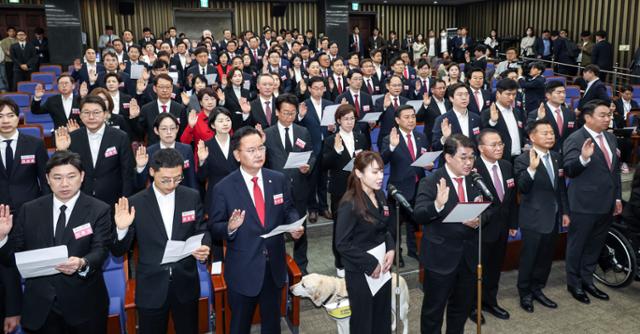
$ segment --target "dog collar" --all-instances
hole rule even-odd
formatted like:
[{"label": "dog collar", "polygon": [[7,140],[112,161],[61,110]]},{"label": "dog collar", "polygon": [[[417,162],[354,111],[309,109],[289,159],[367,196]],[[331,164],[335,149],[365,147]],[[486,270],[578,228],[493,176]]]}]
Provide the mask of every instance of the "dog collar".
[{"label": "dog collar", "polygon": [[333,298],[335,294],[331,293],[333,294],[330,295],[323,301],[322,306],[324,306]]}]

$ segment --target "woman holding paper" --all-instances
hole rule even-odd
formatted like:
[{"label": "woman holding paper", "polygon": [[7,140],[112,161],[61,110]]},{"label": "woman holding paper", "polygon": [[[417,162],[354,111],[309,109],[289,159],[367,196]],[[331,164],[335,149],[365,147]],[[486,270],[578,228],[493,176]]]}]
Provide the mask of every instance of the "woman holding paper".
[{"label": "woman holding paper", "polygon": [[[351,309],[350,328],[357,329],[357,333],[391,333],[391,281],[389,273],[394,259],[394,240],[386,228],[390,215],[383,191],[381,190],[384,174],[384,164],[379,154],[371,151],[364,151],[355,158],[353,169],[349,177],[346,191],[340,203],[338,218],[336,225],[336,246],[345,266],[345,278]],[[384,275],[389,277],[381,288],[374,293],[367,279],[384,279]],[[372,255],[375,248],[377,256]]]}]

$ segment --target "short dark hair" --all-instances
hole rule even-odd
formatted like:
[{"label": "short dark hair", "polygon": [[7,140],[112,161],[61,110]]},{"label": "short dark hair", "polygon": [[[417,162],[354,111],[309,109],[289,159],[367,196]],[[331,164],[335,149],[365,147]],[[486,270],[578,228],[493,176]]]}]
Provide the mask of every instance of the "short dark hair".
[{"label": "short dark hair", "polygon": [[164,148],[166,149],[161,149],[154,153],[149,162],[149,168],[155,170],[153,171],[158,171],[162,168],[167,168],[184,167],[184,159],[182,155],[175,149],[171,148]]},{"label": "short dark hair", "polygon": [[286,103],[294,105],[297,109],[298,103],[298,99],[295,95],[288,93],[283,93],[285,94],[280,94],[276,99],[275,104],[278,111],[280,110],[283,103]]},{"label": "short dark hair", "polygon": [[531,68],[537,68],[540,72],[544,72],[544,71],[546,68],[545,64],[543,62],[537,61],[531,64]]},{"label": "short dark hair", "polygon": [[4,98],[0,98],[0,110],[5,109],[3,108],[8,107],[16,116],[20,116],[19,115],[20,110],[19,107],[13,100]]},{"label": "short dark hair", "polygon": [[[167,62],[159,59],[157,59],[152,66],[152,70],[156,70],[166,68],[170,67],[169,66]],[[158,53],[160,54],[162,51]],[[165,54],[166,56],[166,51]],[[158,57],[160,56],[159,54]]]},{"label": "short dark hair", "polygon": [[602,37],[600,38],[606,39],[607,37],[607,32],[603,30],[599,30],[595,32],[595,36],[598,37]]},{"label": "short dark hair", "polygon": [[478,144],[483,143],[483,139],[486,135],[491,134],[496,134],[500,136],[500,133],[496,130],[492,128],[485,128],[479,133],[477,138],[478,140]]},{"label": "short dark hair", "polygon": [[129,46],[128,52],[132,50],[130,49],[137,49],[138,52],[141,53],[141,46],[137,44],[132,44],[134,45]]},{"label": "short dark hair", "polygon": [[179,127],[179,120],[172,114],[168,112],[164,113],[162,113],[158,115],[155,119],[152,127],[158,129],[162,121],[167,118],[171,119],[176,125],[177,126]]},{"label": "short dark hair", "polygon": [[413,107],[410,105],[400,105],[395,112],[395,117],[400,118],[402,111],[410,109],[415,111]]},{"label": "short dark hair", "polygon": [[629,85],[624,85],[620,90],[621,93],[626,91],[633,92],[634,90],[633,86]]},{"label": "short dark hair", "polygon": [[215,121],[220,114],[225,115],[231,119],[232,119],[232,115],[230,111],[226,108],[221,106],[217,106],[211,113],[211,114],[209,118],[208,124],[211,129],[213,129],[213,125]]},{"label": "short dark hair", "polygon": [[119,83],[123,81],[122,80],[119,75],[118,73],[109,73],[105,74],[104,78],[105,84],[107,80],[112,77],[115,77]]},{"label": "short dark hair", "polygon": [[474,49],[474,52],[478,51],[484,53],[486,52],[487,48],[484,44],[479,44],[481,45],[477,45]]},{"label": "short dark hair", "polygon": [[205,87],[204,89],[200,90],[197,94],[198,101],[201,102],[205,95],[209,95],[209,96],[214,98],[217,102],[218,98],[217,95],[214,90],[210,87]]},{"label": "short dark hair", "polygon": [[338,120],[343,117],[349,114],[349,113],[353,113],[355,117],[356,111],[354,106],[350,104],[341,104],[337,109],[335,113],[335,122],[338,123]]},{"label": "short dark hair", "polygon": [[431,84],[430,89],[435,87],[437,85],[435,84],[441,83],[445,85],[446,88],[446,83],[443,79],[437,78],[433,80],[431,80]]},{"label": "short dark hair", "polygon": [[313,76],[315,77],[311,77],[308,82],[308,86],[311,87],[314,83],[318,82],[322,82],[324,86],[324,79],[322,77],[318,76]]},{"label": "short dark hair", "polygon": [[517,90],[518,88],[518,83],[515,81],[511,79],[500,79],[496,84],[496,91],[500,93],[503,93],[504,91]]},{"label": "short dark hair", "polygon": [[544,119],[539,119],[532,122],[529,122],[526,127],[526,131],[528,135],[531,135],[535,130],[536,132],[537,127],[541,125],[547,125],[551,126],[551,124],[548,120]]},{"label": "short dark hair", "polygon": [[551,94],[553,91],[559,87],[563,87],[565,86],[564,83],[558,80],[550,80],[552,81],[548,81],[545,85],[545,93]]},{"label": "short dark hair", "polygon": [[417,69],[419,69],[426,65],[427,66],[430,68],[432,68],[428,60],[420,58],[417,65]]},{"label": "short dark hair", "polygon": [[78,171],[83,172],[83,169],[81,157],[78,153],[66,150],[62,151],[56,151],[49,159],[46,164],[45,169],[45,173],[49,174],[52,169],[59,166],[66,165],[70,165],[76,168]]},{"label": "short dark hair", "polygon": [[104,101],[101,97],[94,95],[89,95],[82,98],[82,99],[80,103],[80,110],[82,110],[85,104],[97,104],[101,107],[103,112],[107,111],[107,109],[106,105]]},{"label": "short dark hair", "polygon": [[583,37],[587,37],[591,36],[591,35],[590,31],[586,30],[585,30],[581,32],[580,36]]},{"label": "short dark hair", "polygon": [[455,156],[458,147],[464,147],[468,148],[475,149],[475,146],[472,140],[462,134],[458,133],[459,134],[454,134],[447,138],[444,144],[443,149],[443,154],[448,154],[452,156]]},{"label": "short dark hair", "polygon": [[61,74],[57,79],[57,81],[55,82],[59,83],[61,79],[66,78],[68,78],[73,85],[75,83],[75,79],[69,74]]},{"label": "short dark hair", "polygon": [[473,73],[480,72],[481,74],[482,72],[483,78],[485,74],[484,70],[478,67],[472,67],[469,71],[469,78],[471,77]]},{"label": "short dark hair", "polygon": [[585,66],[583,70],[583,72],[592,72],[595,76],[599,76],[600,70],[599,66],[594,64],[590,64],[586,66]]},{"label": "short dark hair", "polygon": [[261,136],[260,132],[256,129],[253,127],[249,126],[245,126],[235,131],[231,139],[231,147],[232,151],[239,150],[241,139],[248,136],[252,135],[256,135]]},{"label": "short dark hair", "polygon": [[602,106],[609,108],[610,104],[603,100],[597,99],[593,100],[592,100],[585,104],[581,110],[583,115],[587,115],[592,116],[595,111],[596,108]]},{"label": "short dark hair", "polygon": [[202,53],[208,54],[208,51],[206,47],[198,47],[194,50],[193,54],[196,56]]},{"label": "short dark hair", "polygon": [[454,96],[455,91],[461,88],[463,88],[466,90],[467,90],[467,86],[463,83],[459,82],[451,85],[447,88],[447,96],[452,97]]},{"label": "short dark hair", "polygon": [[350,70],[347,75],[347,78],[350,79],[352,78],[353,74],[360,74],[361,76],[363,75],[362,71],[358,68],[357,68]]},{"label": "short dark hair", "polygon": [[511,73],[516,73],[517,75],[517,70],[513,68],[510,68],[504,71],[500,74],[500,78],[503,79],[508,78],[508,75]]},{"label": "short dark hair", "polygon": [[160,79],[163,79],[168,81],[172,83],[173,85],[173,79],[166,73],[162,73],[155,76],[153,81],[153,85],[156,86],[158,85]]},{"label": "short dark hair", "polygon": [[340,63],[344,64],[344,59],[343,61],[342,57],[339,56],[335,58],[331,61],[331,66],[335,66],[333,65],[337,62],[341,62]]}]

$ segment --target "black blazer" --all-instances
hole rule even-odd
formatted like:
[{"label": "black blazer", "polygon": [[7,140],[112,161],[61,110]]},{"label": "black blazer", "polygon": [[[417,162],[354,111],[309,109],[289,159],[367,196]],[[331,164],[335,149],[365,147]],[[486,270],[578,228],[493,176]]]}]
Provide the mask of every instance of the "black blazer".
[{"label": "black blazer", "polygon": [[519,228],[546,234],[551,233],[560,221],[561,216],[569,213],[569,205],[567,195],[565,173],[563,169],[563,163],[561,154],[554,151],[550,151],[553,168],[554,180],[552,184],[545,166],[541,158],[533,178],[529,174],[528,169],[530,162],[529,154],[521,154],[515,161],[514,172],[516,176],[518,188],[520,196],[519,219],[511,222],[514,223],[510,227],[515,229],[519,221]]},{"label": "black blazer", "polygon": [[[87,85],[90,85],[90,81],[87,64],[85,63],[79,71],[74,70],[71,74],[72,76],[76,81],[78,85],[78,86],[84,82],[87,82]],[[96,71],[99,77],[100,73],[105,73],[105,68],[103,64],[99,63],[96,63]]]},{"label": "black blazer", "polygon": [[492,179],[492,171],[488,170],[482,158],[476,158],[475,167],[477,171],[482,177],[494,199],[491,205],[482,215],[483,242],[494,242],[498,240],[501,234],[505,235],[508,228],[517,224],[518,214],[516,199],[517,190],[513,172],[513,166],[508,160],[499,160],[498,163],[502,179],[502,186],[504,193],[503,200],[500,201]]},{"label": "black blazer", "polygon": [[[159,137],[154,131],[153,125],[157,116],[159,115],[160,106],[157,100],[154,100],[142,106],[136,127],[137,133],[142,137],[147,136],[147,144],[151,145],[159,142]],[[179,123],[179,130],[176,138],[180,138],[184,129],[188,123],[188,115],[186,111],[185,106],[173,100],[170,100],[168,111],[178,119]]]},{"label": "black blazer", "polygon": [[[243,126],[242,125],[243,121],[242,116],[242,111],[240,103],[233,89],[232,85],[228,85],[223,89],[225,96],[224,107],[228,109],[231,113],[232,117],[232,129],[236,130]],[[240,88],[240,95],[250,101],[251,93],[248,89]]]},{"label": "black blazer", "polygon": [[[447,118],[452,130],[452,135],[458,133],[462,134],[463,133],[457,117],[452,108],[448,112],[437,117],[432,129],[432,150],[440,150],[444,147],[441,142],[442,134],[441,125],[444,119]],[[481,122],[480,115],[466,111],[469,119],[469,129],[468,131],[470,139],[477,145],[477,136],[480,132]]]},{"label": "black blazer", "polygon": [[[492,128],[498,131],[504,144],[505,144],[504,149],[503,159],[510,161],[512,160],[511,152],[513,140],[512,139],[505,120],[500,109],[496,106],[498,109],[499,117],[495,126],[491,126],[490,121],[490,109],[486,108],[482,111],[481,118],[483,128]],[[524,125],[526,120],[523,116],[523,112],[517,108],[512,108],[512,112],[515,117],[521,148],[525,145],[525,138]]]},{"label": "black blazer", "polygon": [[480,115],[483,109],[487,108],[490,106],[493,99],[490,90],[481,89],[481,93],[483,98],[483,106],[478,106],[476,102],[475,97],[471,88],[468,88],[469,98],[468,110],[476,114],[476,115]]},{"label": "black blazer", "polygon": [[49,114],[53,120],[54,126],[56,129],[61,126],[66,126],[69,119],[73,119],[81,125],[82,123],[80,119],[80,99],[79,95],[73,95],[72,108],[68,118],[67,117],[64,108],[61,94],[57,94],[47,99],[43,106],[41,100],[39,101],[32,100],[31,105],[31,112],[34,114]]},{"label": "black blazer", "polygon": [[[407,143],[406,137],[398,130],[400,137],[400,143],[391,152],[390,148],[390,135],[387,135],[383,140],[382,146],[380,148],[380,153],[385,164],[389,164],[390,169],[388,182],[396,187],[404,196],[409,201],[414,200],[418,180],[425,176],[425,172],[424,168],[414,167],[410,166],[413,162]],[[424,135],[416,130],[413,130],[412,135],[415,145],[415,155],[416,161],[422,154],[426,153],[429,145]]]},{"label": "black blazer", "polygon": [[[382,139],[390,133],[392,127],[397,126],[395,119],[395,110],[393,102],[393,98],[391,98],[391,104],[384,110],[384,97],[380,97],[375,103],[375,112],[382,112],[378,122],[380,129],[377,142],[378,147],[381,147]],[[403,96],[398,96],[398,106],[403,105],[407,103],[408,99]]]},{"label": "black blazer", "polygon": [[[558,125],[556,120],[555,111],[550,110],[548,103],[545,103],[545,119],[550,122],[555,134],[556,142],[553,148],[554,151],[562,153],[562,149],[565,139],[569,137],[572,133],[578,129],[578,125],[575,113],[569,109],[565,105],[561,105],[562,114],[563,120],[563,132],[561,137],[559,134],[559,130]],[[537,118],[537,109],[531,111],[528,115],[528,122],[534,122]]]},{"label": "black blazer", "polygon": [[[89,265],[86,277],[82,277],[78,274],[68,275],[62,274],[26,279],[24,284],[23,304],[21,326],[31,329],[38,329],[43,325],[53,305],[55,299],[66,322],[73,326],[87,321],[97,316],[107,316],[108,312],[109,300],[102,273],[102,266],[108,255],[108,249],[112,236],[112,224],[109,204],[81,193],[73,209],[69,214],[62,244],[67,246],[69,257],[85,257]],[[54,239],[53,195],[49,194],[24,204],[19,213],[6,245],[0,249],[0,255],[7,266],[15,267],[13,253],[55,246]],[[93,234],[77,238],[74,237],[73,229],[89,223]]]},{"label": "black blazer", "polygon": [[433,127],[437,118],[441,115],[447,112],[447,110],[451,109],[451,102],[446,98],[444,98],[445,110],[441,110],[438,105],[434,98],[432,98],[430,103],[425,110],[424,105],[418,110],[416,117],[418,122],[424,122],[423,130],[425,135],[428,142],[429,147],[431,147],[433,136]]},{"label": "black blazer", "polygon": [[179,240],[184,241],[193,236],[204,233],[202,245],[210,245],[210,237],[203,219],[203,213],[199,194],[193,189],[183,186],[178,186],[175,191],[175,205],[172,228],[172,235],[168,237],[153,186],[141,191],[130,198],[130,205],[136,208],[136,217],[122,240],[115,240],[112,249],[113,255],[120,256],[127,252],[135,239],[140,250],[137,265],[137,269],[135,302],[138,307],[149,308],[159,308],[167,302],[169,285],[173,284],[178,300],[183,303],[197,300],[200,294],[199,274],[197,270],[195,257],[190,256],[174,263],[161,265],[167,240]]},{"label": "black blazer", "polygon": [[234,157],[230,144],[227,158],[226,159],[221,149],[214,137],[204,143],[209,151],[209,155],[204,161],[202,165],[197,168],[197,176],[200,182],[203,183],[207,181],[207,189],[205,197],[205,208],[209,214],[213,205],[210,201],[214,186],[221,180],[239,167],[238,161]]},{"label": "black blazer", "polygon": [[[366,88],[362,87],[365,89],[358,92],[359,111],[359,115],[357,115],[357,121],[356,119],[355,129],[364,134],[365,138],[368,142],[369,147],[371,145],[370,140],[370,128],[368,123],[364,122],[357,122],[360,120],[369,112],[374,112],[374,106],[373,101],[371,97],[367,92]],[[351,105],[355,106],[355,100],[349,89],[347,89],[342,94],[336,97],[335,102],[336,104],[340,104],[343,98]]]},{"label": "black blazer", "polygon": [[87,194],[95,197],[105,202],[110,205],[115,203],[122,196],[130,196],[133,192],[133,182],[134,160],[128,136],[123,131],[106,125],[101,142],[95,167],[93,164],[87,131],[84,127],[71,133],[71,142],[69,150],[80,154],[85,174],[82,189]]},{"label": "black blazer", "polygon": [[607,40],[603,40],[594,44],[592,51],[591,60],[593,64],[597,65],[601,70],[609,70],[609,71],[613,69],[613,57],[614,53],[613,50],[613,46]]},{"label": "black blazer", "polygon": [[[620,166],[621,162],[617,153],[617,141],[614,135],[606,131],[602,133],[612,153],[610,157],[612,166],[610,171],[607,165],[604,154],[600,148],[597,140],[590,135],[584,127],[571,134],[565,141],[563,146],[564,162],[564,173],[571,178],[571,183],[568,189],[569,206],[572,212],[592,214],[604,214],[613,212],[615,201],[621,198],[621,181]],[[594,152],[586,166],[583,166],[579,159],[583,143],[590,137],[595,144]]]},{"label": "black blazer", "polygon": [[525,111],[528,112],[533,111],[537,109],[541,103],[545,101],[545,78],[541,76],[537,76],[536,78],[522,78],[518,81],[520,88],[524,89],[525,101]]},{"label": "black blazer", "polygon": [[375,247],[384,242],[387,251],[395,249],[395,244],[392,237],[387,228],[390,218],[390,211],[384,198],[384,193],[380,190],[376,191],[377,209],[366,194],[361,194],[364,196],[366,204],[366,218],[355,212],[353,201],[347,201],[340,203],[337,216],[336,229],[336,248],[341,256],[346,271],[371,275],[378,265],[378,260],[366,251]]},{"label": "black blazer", "polygon": [[11,58],[13,62],[13,71],[22,71],[20,65],[24,64],[28,65],[28,71],[35,71],[38,63],[39,57],[37,51],[34,46],[30,42],[25,42],[25,46],[23,50],[18,42],[10,46],[10,52]]},{"label": "black blazer", "polygon": [[40,196],[49,192],[49,188],[45,174],[45,167],[48,160],[48,155],[42,140],[28,135],[20,134],[19,133],[11,171],[7,174],[4,167],[0,171],[0,203],[9,205],[12,212],[17,213],[23,204]]},{"label": "black blazer", "polygon": [[[183,175],[184,179],[180,184],[189,187],[198,191],[199,187],[195,174],[195,167],[196,169],[192,146],[178,142],[175,142],[175,148],[181,155],[183,159]],[[148,180],[152,182],[152,179],[149,174],[149,164],[147,164],[143,170],[138,173],[136,168],[135,178],[134,179],[135,189],[140,190],[145,188]],[[147,147],[147,153],[149,157],[153,157],[156,152],[160,150],[160,142]]]},{"label": "black blazer", "polygon": [[[477,230],[466,226],[461,223],[442,223],[444,219],[458,203],[457,187],[448,175],[445,168],[439,168],[433,173],[422,179],[419,184],[415,202],[414,215],[415,221],[422,223],[424,227],[420,253],[422,262],[426,269],[442,275],[446,275],[456,270],[460,263],[464,262],[471,271],[477,266]],[[437,194],[437,185],[441,178],[445,179],[449,190],[449,199],[441,211],[437,212],[434,204]],[[470,177],[465,177],[467,201],[473,201],[482,193],[475,186]]]},{"label": "black blazer", "polygon": [[578,109],[582,109],[586,103],[596,99],[603,100],[609,104],[611,101],[611,99],[607,93],[606,87],[601,80],[597,79],[584,93],[578,104]]},{"label": "black blazer", "polygon": [[343,150],[340,154],[336,152],[334,146],[336,134],[333,134],[325,139],[323,149],[322,168],[329,171],[329,185],[328,192],[333,195],[338,197],[342,197],[346,190],[347,182],[350,172],[344,171],[343,169],[358,152],[369,149],[366,145],[366,141],[364,137],[361,133],[353,131],[355,152],[349,152],[343,141]]},{"label": "black blazer", "polygon": [[[248,125],[253,127],[257,124],[261,124],[262,128],[266,129],[270,126],[267,120],[263,105],[261,101],[259,95],[250,103],[251,107],[251,111],[249,116],[243,123],[243,125]],[[277,99],[272,96],[270,101],[271,103],[271,126],[275,125],[277,121],[275,100]]]}]

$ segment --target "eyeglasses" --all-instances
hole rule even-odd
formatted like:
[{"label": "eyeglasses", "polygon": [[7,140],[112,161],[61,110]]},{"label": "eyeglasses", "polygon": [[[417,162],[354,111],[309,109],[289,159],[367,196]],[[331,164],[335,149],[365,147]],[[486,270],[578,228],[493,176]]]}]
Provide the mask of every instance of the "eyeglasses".
[{"label": "eyeglasses", "polygon": [[258,152],[262,153],[266,152],[266,146],[263,145],[256,148],[254,147],[244,150],[240,150],[249,154],[250,155],[254,155]]},{"label": "eyeglasses", "polygon": [[178,176],[180,177],[172,178],[164,178],[160,180],[160,183],[164,185],[174,184],[178,184],[183,181],[184,177],[182,176]]},{"label": "eyeglasses", "polygon": [[289,112],[285,113],[281,112],[278,114],[286,117],[292,117],[296,115],[296,112]]},{"label": "eyeglasses", "polygon": [[175,127],[162,127],[158,129],[161,132],[171,133],[177,130],[177,128]]},{"label": "eyeglasses", "polygon": [[97,117],[101,116],[104,112],[105,111],[82,111],[81,114],[82,116],[89,117]]}]

